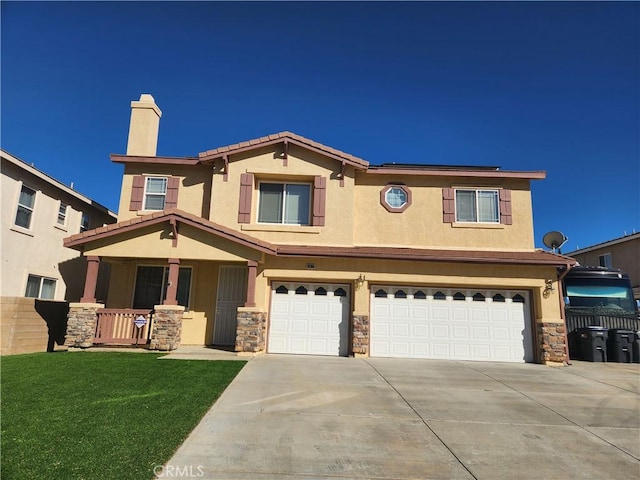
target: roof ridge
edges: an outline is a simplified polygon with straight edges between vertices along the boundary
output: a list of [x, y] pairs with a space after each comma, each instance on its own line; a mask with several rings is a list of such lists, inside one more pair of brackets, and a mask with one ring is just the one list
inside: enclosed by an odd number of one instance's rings
[[275, 143], [279, 140], [284, 139], [290, 139], [312, 148], [333, 156], [338, 157], [356, 164], [363, 167], [368, 167], [369, 162], [361, 158], [295, 133], [287, 130], [280, 132], [223, 146], [201, 152], [197, 155], [201, 159], [214, 158], [220, 155], [227, 154], [233, 154], [235, 150], [242, 151], [249, 149], [257, 148], [261, 145]]

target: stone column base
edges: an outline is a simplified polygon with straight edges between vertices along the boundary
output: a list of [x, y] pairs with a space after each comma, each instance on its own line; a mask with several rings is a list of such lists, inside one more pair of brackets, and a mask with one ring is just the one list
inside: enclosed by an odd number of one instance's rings
[[177, 349], [181, 342], [182, 319], [185, 307], [176, 305], [158, 305], [154, 307], [152, 332], [149, 349], [153, 350], [168, 351]]
[[536, 329], [539, 358], [539, 362], [548, 365], [556, 365], [554, 366], [564, 365], [566, 359], [565, 354], [566, 340], [564, 323], [536, 322]]
[[67, 329], [65, 337], [65, 346], [68, 346], [70, 351], [92, 347], [94, 341], [97, 322], [97, 310], [104, 308], [104, 304], [92, 303], [70, 303], [69, 306]]
[[352, 339], [352, 352], [354, 356], [363, 357], [369, 357], [369, 335], [370, 327], [369, 316], [365, 314], [358, 314], [354, 313], [353, 316]]
[[235, 351], [251, 353], [264, 352], [266, 349], [266, 323], [267, 313], [257, 311], [253, 308], [239, 307], [237, 311], [237, 330], [235, 346]]

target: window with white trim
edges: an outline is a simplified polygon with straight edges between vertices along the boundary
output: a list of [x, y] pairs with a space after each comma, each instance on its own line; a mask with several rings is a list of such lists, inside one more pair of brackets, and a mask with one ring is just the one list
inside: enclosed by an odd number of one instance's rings
[[31, 227], [31, 220], [35, 203], [36, 191], [22, 184], [21, 192], [20, 193], [15, 221], [15, 225], [21, 227], [28, 229]]
[[613, 268], [612, 255], [611, 253], [605, 253], [607, 254], [599, 255], [599, 266], [603, 267], [612, 268]]
[[66, 224], [67, 217], [68, 205], [62, 202], [60, 202], [59, 209], [57, 217], [57, 224], [61, 226], [65, 226]]
[[166, 200], [167, 186], [167, 177], [146, 177], [145, 181], [144, 202], [144, 210], [164, 210]]
[[297, 225], [310, 225], [311, 191], [311, 185], [299, 183], [275, 183], [261, 182], [259, 186], [259, 196], [258, 223], [286, 224]]
[[[136, 283], [134, 293], [133, 308], [146, 309], [151, 309], [156, 305], [162, 304], [165, 298], [168, 285], [168, 278], [169, 268], [165, 266], [154, 266], [138, 265], [136, 275]], [[177, 291], [177, 304], [184, 306], [188, 311], [190, 296], [192, 271], [192, 267], [179, 267]]]
[[81, 218], [80, 232], [83, 232], [89, 230], [90, 220], [89, 214], [84, 212], [83, 211]]
[[55, 295], [56, 281], [57, 280], [36, 275], [28, 274], [27, 284], [25, 292], [25, 297], [45, 299], [54, 299]]
[[400, 208], [407, 204], [408, 197], [406, 191], [399, 187], [391, 187], [386, 191], [385, 196], [386, 203], [393, 208]]
[[468, 189], [455, 189], [455, 202], [456, 222], [495, 223], [500, 223], [499, 204], [499, 195], [498, 190]]

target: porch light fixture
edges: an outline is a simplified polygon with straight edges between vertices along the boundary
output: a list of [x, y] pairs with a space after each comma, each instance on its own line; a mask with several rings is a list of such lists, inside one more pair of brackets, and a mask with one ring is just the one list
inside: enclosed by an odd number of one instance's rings
[[357, 289], [361, 288], [366, 280], [366, 279], [363, 274], [360, 273], [359, 277], [355, 280], [356, 288]]
[[545, 286], [543, 292], [543, 296], [544, 298], [548, 298], [554, 290], [553, 285], [553, 280], [551, 279], [545, 279]]

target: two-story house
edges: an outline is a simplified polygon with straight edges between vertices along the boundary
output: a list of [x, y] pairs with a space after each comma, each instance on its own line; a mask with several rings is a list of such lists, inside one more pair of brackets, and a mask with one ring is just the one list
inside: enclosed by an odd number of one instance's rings
[[[86, 275], [87, 263], [78, 251], [63, 246], [63, 239], [69, 235], [93, 229], [116, 221], [116, 216], [105, 207], [48, 175], [34, 166], [5, 151], [0, 149], [1, 165], [2, 232], [0, 236], [2, 248], [2, 259], [0, 293], [0, 324], [2, 328], [2, 354], [42, 351], [47, 347], [47, 327], [35, 305], [36, 299], [61, 302], [68, 301], [77, 302], [81, 296]], [[104, 268], [102, 281], [98, 283], [98, 295], [101, 299], [106, 293], [107, 272]]]
[[365, 160], [286, 131], [180, 158], [156, 156], [160, 111], [150, 94], [133, 103], [127, 153], [110, 157], [124, 167], [118, 223], [68, 237], [64, 245], [82, 250], [90, 263], [83, 302], [72, 306], [67, 345], [83, 347], [92, 344], [81, 332], [83, 324], [95, 322], [103, 305], [95, 303], [93, 272], [101, 262], [111, 263], [111, 284], [105, 307], [111, 310], [129, 308], [154, 312], [150, 348], [171, 349], [181, 344], [235, 346], [236, 351], [304, 354], [542, 362], [562, 362], [565, 357], [565, 338], [556, 268], [574, 264], [570, 258], [534, 249], [530, 182], [546, 177], [542, 171], [508, 171], [495, 167], [467, 167], [397, 163], [372, 166]]

